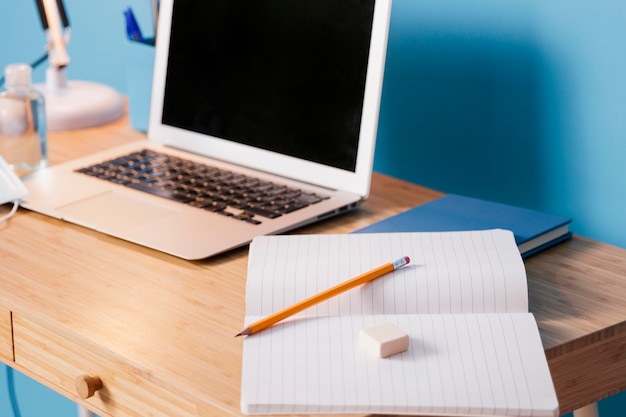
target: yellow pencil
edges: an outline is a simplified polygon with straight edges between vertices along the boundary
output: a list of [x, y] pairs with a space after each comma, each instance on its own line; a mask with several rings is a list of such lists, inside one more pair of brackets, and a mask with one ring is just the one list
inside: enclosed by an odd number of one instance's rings
[[340, 294], [353, 288], [371, 281], [407, 264], [411, 261], [407, 255], [392, 262], [385, 264], [351, 279], [339, 284], [301, 301], [293, 305], [268, 316], [250, 325], [240, 332], [235, 337], [244, 335], [247, 336], [261, 331], [282, 320], [323, 301]]

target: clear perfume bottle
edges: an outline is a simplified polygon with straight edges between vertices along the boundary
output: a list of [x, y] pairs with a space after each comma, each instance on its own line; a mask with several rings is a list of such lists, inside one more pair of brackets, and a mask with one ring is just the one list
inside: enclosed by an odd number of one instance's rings
[[45, 105], [43, 95], [32, 87], [31, 78], [32, 68], [26, 64], [12, 64], [5, 67], [5, 84], [6, 90], [0, 92], [0, 153], [9, 165], [19, 176], [47, 166], [47, 147]]

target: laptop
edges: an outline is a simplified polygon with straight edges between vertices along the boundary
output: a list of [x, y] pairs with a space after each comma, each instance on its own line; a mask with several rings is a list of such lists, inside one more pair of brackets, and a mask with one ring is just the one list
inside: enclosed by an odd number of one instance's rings
[[[35, 172], [23, 179], [30, 194], [22, 200], [23, 207], [186, 259], [202, 259], [247, 244], [257, 235], [278, 234], [356, 207], [369, 196], [391, 7], [389, 0], [161, 0], [152, 90], [148, 138]], [[178, 164], [178, 168], [156, 168], [160, 163]], [[216, 196], [214, 191], [227, 192], [228, 196]]]

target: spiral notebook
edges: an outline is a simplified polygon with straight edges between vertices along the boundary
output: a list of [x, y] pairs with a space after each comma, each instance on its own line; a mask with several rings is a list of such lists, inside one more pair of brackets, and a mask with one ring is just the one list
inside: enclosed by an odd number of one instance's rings
[[[241, 410], [247, 414], [317, 413], [377, 413], [461, 416], [558, 416], [558, 403], [534, 316], [529, 313], [525, 269], [511, 231], [498, 230], [435, 233], [399, 233], [271, 236], [255, 238], [250, 249], [246, 301], [246, 324], [400, 256], [409, 256], [412, 264], [309, 309], [260, 333], [245, 338], [243, 348]], [[410, 344], [407, 351], [382, 359], [368, 353], [357, 341], [360, 329], [382, 322], [391, 322], [409, 334]]]

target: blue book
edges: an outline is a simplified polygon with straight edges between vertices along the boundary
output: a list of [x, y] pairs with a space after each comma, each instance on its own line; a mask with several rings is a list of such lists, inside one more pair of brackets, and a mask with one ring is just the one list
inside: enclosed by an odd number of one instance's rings
[[393, 216], [356, 231], [356, 233], [397, 232], [425, 232], [481, 230], [501, 228], [512, 231], [521, 254], [524, 258], [570, 238], [572, 234], [569, 230], [570, 219], [565, 217], [510, 205], [452, 194], [448, 194], [442, 197]]

